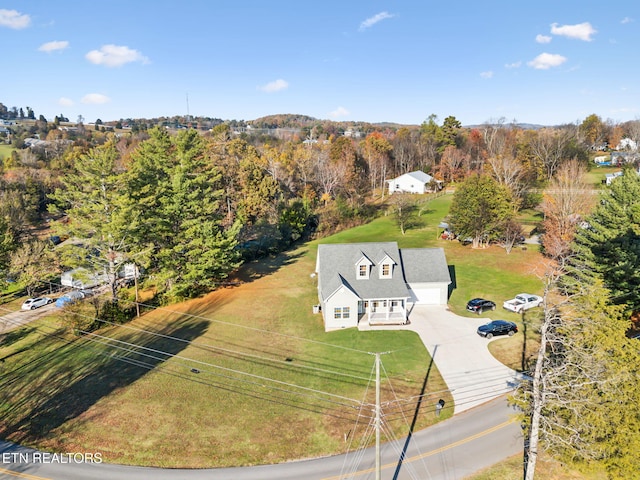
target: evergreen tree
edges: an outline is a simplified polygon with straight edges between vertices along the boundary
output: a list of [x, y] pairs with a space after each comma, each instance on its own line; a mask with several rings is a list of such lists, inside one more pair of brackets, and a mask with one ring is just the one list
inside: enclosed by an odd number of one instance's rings
[[594, 278], [601, 279], [605, 287], [611, 291], [614, 302], [627, 304], [632, 311], [640, 308], [640, 177], [633, 169], [628, 168], [605, 189], [594, 212], [586, 218], [586, 222], [576, 233], [573, 256], [569, 259], [571, 275], [565, 279], [565, 283], [572, 281], [579, 283], [592, 282]]
[[48, 207], [53, 214], [66, 213], [65, 221], [56, 222], [56, 229], [59, 233], [76, 238], [82, 246], [69, 246], [63, 253], [62, 265], [72, 268], [84, 267], [91, 273], [107, 273], [113, 301], [117, 298], [117, 283], [119, 271], [128, 258], [129, 252], [128, 235], [130, 216], [124, 201], [124, 178], [118, 162], [119, 156], [114, 142], [110, 141], [103, 145], [95, 148], [75, 162], [75, 172], [69, 173], [62, 178], [63, 187], [57, 189], [50, 197], [54, 202]]
[[133, 227], [135, 240], [140, 248], [150, 248], [151, 267], [162, 284], [166, 297], [176, 299], [193, 297], [214, 287], [239, 265], [239, 256], [236, 249], [238, 231], [241, 226], [237, 223], [225, 230], [222, 226], [219, 201], [222, 196], [221, 175], [205, 154], [206, 149], [202, 139], [195, 130], [183, 130], [173, 139], [165, 132], [159, 129], [152, 129], [148, 140], [142, 143], [132, 155], [127, 184], [130, 208], [135, 211]]

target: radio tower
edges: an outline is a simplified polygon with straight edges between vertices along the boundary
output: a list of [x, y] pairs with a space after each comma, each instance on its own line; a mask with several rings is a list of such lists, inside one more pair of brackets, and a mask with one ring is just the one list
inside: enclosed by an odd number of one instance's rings
[[186, 93], [186, 99], [187, 115], [186, 120], [187, 126], [189, 129], [191, 125], [190, 124], [191, 122], [189, 110], [189, 102], [188, 93]]

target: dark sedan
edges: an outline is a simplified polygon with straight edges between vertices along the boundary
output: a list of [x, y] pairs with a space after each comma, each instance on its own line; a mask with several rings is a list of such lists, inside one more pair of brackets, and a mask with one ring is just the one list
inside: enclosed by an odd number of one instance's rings
[[489, 339], [499, 335], [507, 335], [512, 336], [518, 332], [518, 328], [515, 323], [503, 320], [495, 320], [480, 326], [477, 331], [479, 335]]
[[471, 300], [467, 304], [467, 310], [478, 314], [479, 315], [487, 310], [496, 310], [496, 304], [492, 301], [480, 298], [476, 298]]

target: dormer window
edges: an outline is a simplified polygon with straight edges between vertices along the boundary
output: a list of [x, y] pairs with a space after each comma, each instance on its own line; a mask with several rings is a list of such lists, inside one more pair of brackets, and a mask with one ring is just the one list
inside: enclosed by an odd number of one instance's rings
[[378, 262], [378, 277], [381, 279], [391, 279], [393, 275], [393, 267], [395, 263], [393, 259], [387, 255]]
[[356, 279], [369, 279], [370, 275], [371, 268], [373, 264], [363, 253], [359, 260], [355, 263], [356, 271]]
[[360, 264], [358, 270], [358, 278], [367, 278], [368, 276], [368, 265], [364, 264]]

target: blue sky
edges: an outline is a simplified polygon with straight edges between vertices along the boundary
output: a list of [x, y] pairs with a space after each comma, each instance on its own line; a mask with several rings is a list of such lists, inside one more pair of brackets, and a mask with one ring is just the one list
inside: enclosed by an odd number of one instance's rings
[[592, 113], [617, 122], [640, 118], [640, 63], [637, 58], [640, 41], [640, 1], [567, 0], [451, 2], [425, 0], [371, 1], [350, 0], [314, 2], [246, 0], [242, 2], [207, 0], [164, 1], [110, 0], [104, 2], [32, 0], [0, 1], [0, 44], [2, 48], [0, 101], [7, 106], [30, 107], [49, 119], [60, 113], [75, 121], [80, 114], [87, 121], [180, 115], [189, 114], [247, 121], [266, 115], [284, 113], [304, 114], [322, 119], [420, 124], [431, 114], [437, 114], [439, 123], [450, 114], [466, 125], [499, 119], [548, 125], [579, 122]]

